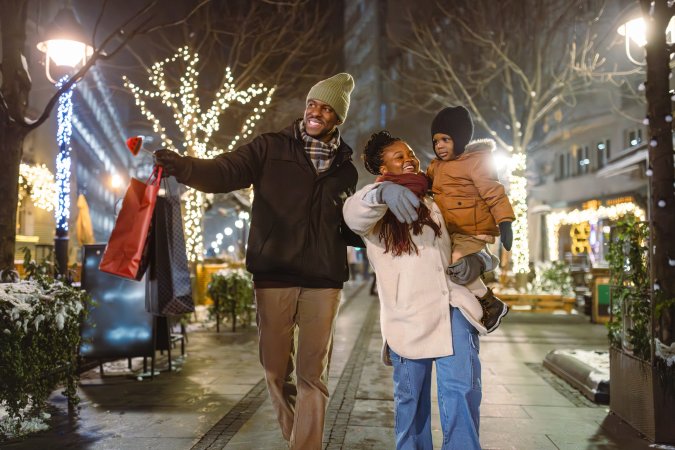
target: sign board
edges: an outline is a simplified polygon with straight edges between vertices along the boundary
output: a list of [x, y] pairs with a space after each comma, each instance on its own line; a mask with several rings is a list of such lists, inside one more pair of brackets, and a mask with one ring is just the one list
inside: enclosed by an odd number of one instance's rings
[[98, 267], [106, 244], [83, 245], [82, 277], [81, 282], [82, 288], [90, 294], [95, 304], [90, 308], [88, 317], [81, 331], [82, 341], [80, 349], [81, 357], [94, 359], [121, 358], [144, 356], [153, 356], [155, 346], [153, 340], [153, 316], [145, 310], [146, 283], [144, 278], [140, 281], [129, 280], [99, 271]]
[[592, 322], [597, 323], [605, 323], [609, 321], [610, 313], [610, 302], [611, 288], [608, 277], [597, 277], [594, 282], [595, 284], [593, 292], [592, 305]]

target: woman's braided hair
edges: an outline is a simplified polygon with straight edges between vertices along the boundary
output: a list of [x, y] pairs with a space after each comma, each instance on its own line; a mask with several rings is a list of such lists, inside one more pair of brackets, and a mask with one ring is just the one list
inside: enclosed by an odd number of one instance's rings
[[393, 137], [388, 131], [383, 130], [376, 133], [372, 134], [363, 151], [362, 157], [366, 170], [373, 175], [380, 175], [380, 168], [383, 163], [382, 155], [384, 149], [395, 142], [401, 141], [401, 139], [397, 137]]

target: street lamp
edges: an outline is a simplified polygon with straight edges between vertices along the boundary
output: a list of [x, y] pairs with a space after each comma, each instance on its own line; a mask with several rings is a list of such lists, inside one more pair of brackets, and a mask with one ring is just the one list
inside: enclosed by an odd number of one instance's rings
[[58, 12], [45, 34], [45, 39], [37, 44], [37, 48], [45, 54], [45, 73], [50, 82], [57, 84], [59, 76], [53, 76], [51, 69], [52, 63], [63, 71], [68, 73], [84, 64], [93, 53], [93, 48], [87, 44], [87, 39], [83, 28], [70, 7], [65, 7]]
[[[638, 17], [627, 21], [618, 27], [617, 32], [620, 35], [624, 37], [626, 57], [634, 64], [642, 66], [647, 65], [646, 61], [639, 61], [634, 58], [633, 57], [630, 50], [630, 43], [632, 42], [639, 47], [644, 49], [647, 44], [647, 27], [646, 23], [642, 17]], [[671, 19], [665, 31], [666, 35], [672, 42], [672, 37], [675, 30], [675, 20]]]
[[504, 172], [510, 169], [510, 164], [511, 160], [510, 155], [500, 151], [501, 152], [493, 152], [492, 157], [493, 155], [493, 163], [494, 167], [498, 173]]
[[[645, 55], [646, 79], [643, 85], [647, 104], [647, 110], [644, 123], [649, 127], [647, 176], [649, 180], [649, 242], [647, 254], [650, 273], [650, 287], [651, 331], [649, 335], [651, 356], [648, 367], [658, 367], [656, 359], [656, 344], [669, 346], [675, 343], [675, 306], [670, 302], [675, 296], [675, 177], [672, 132], [673, 113], [672, 106], [673, 98], [669, 80], [672, 75], [671, 57], [675, 49], [672, 41], [673, 21], [673, 9], [671, 0], [641, 0], [644, 25], [636, 25], [631, 21], [624, 25], [622, 35], [626, 36], [626, 40], [638, 38], [638, 42], [644, 42]], [[614, 399], [614, 391], [619, 397], [624, 389], [619, 385], [615, 391], [613, 381], [612, 398], [617, 408], [622, 410], [629, 423], [647, 435], [652, 440], [664, 443], [675, 443], [672, 422], [665, 418], [673, 412], [666, 407], [675, 403], [675, 393], [655, 389], [648, 394], [649, 398], [641, 398], [639, 404], [646, 407], [633, 408], [624, 404], [635, 398], [635, 393], [625, 398]], [[622, 373], [621, 380], [637, 380], [644, 373], [625, 374], [630, 364], [620, 362], [616, 365]], [[644, 30], [644, 39], [637, 33]], [[631, 55], [627, 52], [628, 59], [635, 62]], [[657, 377], [652, 385], [657, 386]], [[631, 381], [631, 389], [636, 385]], [[625, 46], [629, 51], [628, 41]]]
[[650, 197], [649, 212], [650, 234], [653, 245], [649, 253], [653, 295], [675, 294], [675, 281], [672, 276], [675, 265], [675, 243], [669, 241], [675, 228], [675, 201], [673, 201], [673, 190], [674, 184], [672, 126], [673, 119], [672, 100], [669, 80], [672, 75], [671, 64], [671, 57], [675, 49], [673, 42], [675, 23], [671, 9], [664, 0], [653, 2], [650, 11], [642, 17], [630, 20], [618, 28], [618, 33], [626, 38], [626, 54], [629, 60], [639, 65], [630, 53], [629, 40], [645, 49], [646, 82], [643, 84], [647, 103], [647, 113], [644, 123], [649, 126], [648, 165], [647, 175], [649, 179]]
[[626, 57], [634, 64], [643, 66], [647, 64], [643, 61], [641, 62], [637, 60], [631, 55], [630, 46], [631, 41], [643, 49], [647, 42], [646, 37], [646, 25], [642, 17], [630, 20], [618, 27], [617, 31], [619, 35], [624, 37]]
[[117, 173], [113, 173], [110, 178], [110, 185], [112, 189], [113, 193], [113, 216], [116, 216], [117, 210], [118, 195], [123, 183], [122, 179]]
[[[67, 81], [70, 75], [82, 65], [93, 52], [93, 48], [86, 44], [87, 40], [81, 26], [70, 7], [65, 7], [59, 11], [46, 32], [44, 41], [37, 44], [37, 48], [45, 54], [45, 69], [47, 78], [59, 88]], [[56, 177], [58, 192], [58, 204], [55, 214], [56, 223], [55, 246], [55, 254], [58, 273], [65, 275], [67, 270], [68, 254], [68, 223], [70, 215], [70, 176], [71, 172], [70, 141], [72, 130], [72, 91], [75, 86], [74, 83], [71, 88], [61, 94], [59, 98], [57, 121], [57, 140], [59, 147], [59, 151], [56, 162]], [[59, 76], [53, 76], [51, 69], [52, 64], [56, 66]]]
[[113, 174], [111, 177], [111, 186], [113, 190], [116, 190], [120, 188], [122, 184], [122, 180], [120, 176], [117, 174]]

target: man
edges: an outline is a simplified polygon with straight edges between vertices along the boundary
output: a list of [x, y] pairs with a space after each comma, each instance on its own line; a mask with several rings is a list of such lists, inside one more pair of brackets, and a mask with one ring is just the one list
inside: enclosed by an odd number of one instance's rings
[[[167, 149], [155, 152], [156, 162], [182, 183], [205, 192], [228, 192], [254, 185], [251, 227], [246, 258], [247, 269], [253, 274], [256, 301], [260, 359], [265, 371], [268, 390], [284, 437], [293, 449], [321, 449], [325, 412], [328, 401], [327, 376], [332, 347], [332, 339], [342, 286], [349, 276], [345, 245], [363, 246], [360, 239], [345, 226], [342, 216], [343, 201], [355, 191], [357, 172], [351, 160], [352, 149], [342, 141], [338, 127], [346, 119], [354, 81], [350, 74], [341, 73], [313, 85], [307, 97], [304, 117], [280, 132], [260, 135], [248, 144], [210, 160], [181, 156]], [[294, 330], [298, 328], [297, 350], [294, 347]]]

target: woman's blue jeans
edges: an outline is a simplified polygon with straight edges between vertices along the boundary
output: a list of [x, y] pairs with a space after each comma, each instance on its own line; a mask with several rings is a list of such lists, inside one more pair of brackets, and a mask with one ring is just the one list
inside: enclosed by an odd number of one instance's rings
[[454, 355], [445, 357], [412, 360], [402, 357], [389, 348], [394, 370], [393, 374], [395, 409], [396, 448], [408, 450], [433, 450], [431, 427], [431, 383], [432, 363], [436, 363], [438, 398], [443, 436], [442, 450], [461, 450], [480, 449], [479, 438], [479, 409], [482, 396], [481, 385], [481, 368], [479, 358], [479, 338], [476, 330], [457, 309], [451, 307], [452, 332]]

